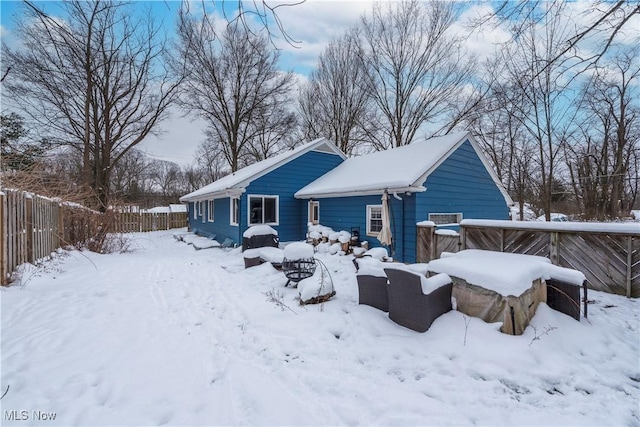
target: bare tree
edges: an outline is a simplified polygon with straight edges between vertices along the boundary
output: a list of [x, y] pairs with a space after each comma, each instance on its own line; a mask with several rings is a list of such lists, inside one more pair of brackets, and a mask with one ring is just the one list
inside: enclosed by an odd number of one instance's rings
[[364, 57], [370, 70], [369, 81], [371, 93], [384, 119], [384, 136], [378, 142], [381, 147], [406, 145], [411, 142], [423, 125], [434, 121], [450, 110], [452, 100], [469, 80], [473, 69], [473, 57], [462, 50], [461, 41], [450, 34], [450, 29], [456, 18], [456, 5], [452, 2], [440, 2], [436, 1], [420, 2], [414, 0], [394, 3], [387, 3], [385, 7], [379, 4], [375, 5], [371, 17], [363, 17], [361, 24], [364, 43]]
[[517, 111], [515, 117], [523, 125], [536, 148], [534, 181], [537, 194], [535, 202], [540, 206], [549, 221], [554, 193], [554, 184], [558, 179], [561, 155], [574, 130], [576, 112], [580, 101], [579, 97], [572, 98], [573, 92], [568, 89], [572, 80], [562, 78], [562, 74], [571, 63], [567, 57], [563, 62], [557, 61], [549, 64], [563, 47], [570, 28], [560, 13], [548, 13], [543, 23], [531, 22], [528, 31], [522, 33], [517, 43], [513, 43], [510, 49], [503, 49], [503, 58], [507, 65], [509, 92], [513, 98], [511, 104]]
[[128, 151], [112, 169], [111, 184], [111, 192], [114, 198], [119, 202], [138, 202], [151, 192], [150, 167], [150, 163], [148, 158], [144, 152], [134, 148]]
[[125, 3], [98, 0], [94, 2], [72, 1], [64, 3], [66, 22], [50, 16], [33, 3], [25, 2], [25, 15], [18, 27], [18, 35], [23, 48], [13, 49], [3, 46], [3, 58], [11, 67], [11, 72], [3, 83], [14, 101], [34, 120], [61, 143], [69, 145], [83, 154], [83, 179], [95, 192], [101, 209], [106, 209], [109, 203], [111, 171], [127, 152], [156, 130], [176, 94], [179, 79], [172, 79], [162, 66], [162, 57], [166, 47], [150, 14], [138, 19]]
[[191, 165], [183, 167], [181, 177], [182, 177], [181, 184], [182, 189], [182, 194], [186, 194], [196, 190], [211, 182], [211, 181], [206, 179], [203, 168], [201, 168], [196, 165]]
[[[575, 13], [579, 18], [582, 14], [583, 20], [572, 19], [576, 24], [573, 29], [565, 34], [563, 40], [559, 40], [559, 48], [554, 54], [548, 58], [546, 65], [550, 66], [557, 62], [564, 62], [567, 55], [574, 54], [578, 60], [572, 63], [572, 67], [580, 67], [579, 72], [586, 70], [597, 64], [604, 58], [611, 47], [616, 45], [624, 37], [635, 37], [636, 41], [631, 44], [638, 44], [638, 32], [634, 25], [633, 18], [640, 16], [640, 5], [637, 1], [623, 0], [610, 1], [604, 0], [590, 0], [585, 2], [573, 3], [581, 8]], [[515, 41], [528, 32], [531, 23], [541, 24], [548, 20], [552, 14], [557, 14], [559, 8], [567, 6], [563, 0], [503, 0], [497, 3], [494, 10], [479, 17], [472, 25], [477, 28], [481, 28], [487, 25], [503, 26], [511, 32]], [[545, 71], [543, 66], [539, 71]]]
[[525, 202], [530, 201], [533, 195], [531, 190], [534, 185], [532, 180], [534, 166], [535, 148], [522, 122], [522, 118], [517, 116], [523, 109], [513, 104], [521, 100], [512, 95], [509, 87], [505, 84], [496, 87], [473, 108], [463, 121], [467, 128], [472, 131], [480, 143], [483, 150], [507, 191], [518, 204], [520, 213], [520, 220], [524, 220], [524, 210]]
[[329, 138], [345, 153], [352, 154], [356, 147], [367, 141], [365, 136], [375, 128], [375, 124], [367, 121], [371, 111], [372, 98], [368, 89], [368, 75], [363, 51], [356, 30], [351, 30], [344, 35], [331, 41], [319, 57], [317, 67], [311, 74], [309, 82], [301, 89], [299, 101], [303, 133], [306, 139], [314, 139], [321, 136]]
[[195, 155], [197, 165], [202, 174], [202, 176], [206, 183], [212, 182], [230, 173], [230, 169], [227, 161], [222, 151], [221, 143], [211, 134], [209, 138], [198, 146]]
[[256, 129], [252, 133], [254, 136], [252, 141], [246, 145], [246, 152], [243, 158], [243, 163], [246, 165], [263, 160], [290, 146], [295, 145], [297, 134], [297, 120], [296, 116], [293, 112], [287, 111], [289, 106], [284, 102], [271, 108], [266, 109], [257, 114], [253, 121], [253, 125]]
[[243, 26], [230, 24], [219, 37], [213, 24], [206, 15], [201, 20], [182, 10], [179, 15], [178, 35], [179, 39], [177, 49], [180, 60], [185, 62], [187, 77], [182, 91], [181, 104], [184, 109], [199, 115], [207, 122], [210, 138], [221, 145], [221, 151], [233, 172], [240, 167], [241, 156], [246, 152], [247, 145], [253, 142], [261, 128], [255, 125], [257, 118], [276, 110], [293, 86], [293, 74], [278, 71], [278, 52], [270, 48], [268, 38], [248, 32]]
[[585, 120], [581, 121], [581, 143], [571, 149], [568, 156], [568, 163], [573, 181], [574, 190], [583, 202], [584, 212], [587, 218], [607, 219], [619, 217], [622, 210], [629, 211], [633, 206], [637, 192], [637, 171], [634, 167], [636, 158], [640, 149], [640, 109], [637, 86], [640, 79], [640, 68], [638, 61], [640, 50], [636, 48], [619, 51], [608, 63], [606, 68], [600, 67], [596, 69], [593, 79], [585, 88], [586, 110]]
[[[259, 0], [250, 2], [240, 0], [234, 1], [224, 0], [222, 10], [224, 19], [228, 22], [234, 25], [240, 25], [248, 32], [253, 33], [257, 24], [266, 34], [267, 37], [275, 47], [275, 39], [283, 40], [290, 45], [294, 47], [299, 47], [299, 42], [287, 31], [283, 22], [279, 15], [279, 11], [284, 8], [298, 6], [307, 0], [282, 1]], [[199, 6], [205, 13], [209, 5], [215, 5], [216, 0], [201, 0], [197, 3], [192, 0], [182, 0], [182, 9], [187, 13], [191, 13], [191, 5], [194, 4]], [[237, 7], [225, 7], [234, 3]]]

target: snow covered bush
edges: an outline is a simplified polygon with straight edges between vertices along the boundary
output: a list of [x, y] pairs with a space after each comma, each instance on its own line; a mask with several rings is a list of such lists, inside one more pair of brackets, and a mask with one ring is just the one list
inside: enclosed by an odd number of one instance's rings
[[328, 270], [324, 264], [318, 260], [320, 268], [316, 270], [313, 276], [302, 280], [298, 283], [298, 289], [301, 305], [322, 303], [329, 300], [329, 299], [336, 294], [334, 287], [333, 282]]

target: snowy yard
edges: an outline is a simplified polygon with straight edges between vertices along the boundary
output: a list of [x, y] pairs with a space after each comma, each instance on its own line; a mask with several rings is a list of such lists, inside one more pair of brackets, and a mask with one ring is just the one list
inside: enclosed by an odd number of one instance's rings
[[[359, 306], [355, 270], [349, 256], [318, 255], [330, 269], [338, 295], [323, 305], [298, 306], [296, 289], [285, 288], [286, 277], [267, 264], [245, 270], [241, 251], [216, 248], [196, 251], [192, 246], [176, 241], [168, 231], [134, 235], [134, 252], [110, 255], [71, 251], [63, 253], [43, 269], [26, 271], [21, 282], [2, 290], [2, 360], [1, 393], [10, 388], [2, 401], [2, 425], [500, 425], [640, 425], [640, 301], [598, 292], [590, 292], [589, 321], [576, 321], [542, 304], [523, 336], [509, 336], [498, 332], [499, 326], [452, 311], [438, 318], [427, 333], [417, 333], [392, 323], [384, 313], [368, 306]], [[38, 415], [56, 416], [54, 420], [37, 420]]]

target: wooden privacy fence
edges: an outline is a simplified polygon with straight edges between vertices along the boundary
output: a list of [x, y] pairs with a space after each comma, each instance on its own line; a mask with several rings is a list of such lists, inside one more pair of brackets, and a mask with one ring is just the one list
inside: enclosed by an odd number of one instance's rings
[[145, 212], [121, 212], [116, 214], [113, 228], [115, 232], [127, 233], [130, 232], [145, 232], [187, 227], [188, 223], [188, 217], [186, 212], [155, 213]]
[[75, 204], [63, 203], [43, 197], [16, 190], [3, 190], [0, 194], [0, 285], [7, 285], [11, 275], [19, 265], [26, 263], [36, 264], [45, 259], [62, 246], [77, 245], [88, 241], [105, 230], [118, 232], [151, 231], [187, 227], [187, 214], [183, 212], [161, 213], [109, 213], [113, 216], [100, 213]]
[[[586, 276], [589, 287], [596, 290], [633, 297], [640, 297], [640, 223], [606, 223], [545, 223], [510, 221], [465, 220], [461, 222], [460, 249], [480, 249], [548, 257], [553, 264], [581, 271]], [[427, 227], [418, 227], [418, 261], [425, 262], [435, 258], [440, 249], [434, 230]], [[427, 234], [434, 235], [428, 238]]]
[[416, 259], [417, 262], [428, 262], [431, 260], [440, 258], [442, 252], [459, 252], [461, 244], [459, 234], [450, 230], [438, 230], [436, 224], [430, 221], [426, 221], [418, 224], [417, 234]]
[[0, 284], [6, 284], [10, 275], [18, 265], [25, 263], [36, 263], [45, 258], [49, 257], [51, 253], [61, 246], [62, 209], [59, 203], [47, 198], [31, 195], [21, 191], [7, 190], [0, 193]]

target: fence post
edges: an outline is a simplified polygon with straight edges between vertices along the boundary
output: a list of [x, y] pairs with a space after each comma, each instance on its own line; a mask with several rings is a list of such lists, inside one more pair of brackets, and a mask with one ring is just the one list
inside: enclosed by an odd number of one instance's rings
[[435, 227], [421, 224], [417, 226], [416, 258], [416, 262], [428, 262], [434, 259], [435, 250], [434, 231]]
[[559, 265], [559, 244], [560, 236], [559, 238], [560, 233], [556, 231], [555, 232], [551, 232], [550, 237], [550, 260], [553, 265]]
[[0, 192], [0, 275], [0, 285], [5, 286], [8, 282], [8, 261], [7, 220], [6, 197], [5, 192]]
[[461, 225], [460, 228], [460, 246], [461, 244], [460, 250], [465, 250], [466, 248], [466, 227], [463, 225]]
[[60, 246], [66, 246], [67, 244], [65, 233], [64, 222], [64, 207], [62, 203], [58, 203], [58, 235], [60, 242]]
[[32, 197], [27, 197], [25, 201], [26, 210], [25, 214], [26, 220], [25, 228], [26, 238], [26, 262], [34, 263], [35, 259], [34, 254], [34, 234], [33, 211], [33, 205], [34, 205]]
[[633, 240], [633, 236], [627, 236], [627, 251], [626, 286], [626, 294], [627, 298], [631, 298], [632, 294], [632, 260], [633, 246], [632, 244]]

